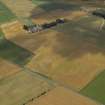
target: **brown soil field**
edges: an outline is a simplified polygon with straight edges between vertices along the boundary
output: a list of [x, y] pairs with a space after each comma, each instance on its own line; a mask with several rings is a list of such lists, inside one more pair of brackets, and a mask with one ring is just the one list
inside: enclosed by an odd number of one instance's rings
[[79, 94], [72, 91], [73, 90], [66, 89], [62, 87], [58, 87], [54, 89], [46, 94], [42, 96], [38, 99], [26, 105], [99, 105], [101, 104], [97, 103], [94, 101], [90, 99], [80, 95]]
[[0, 0], [9, 8], [10, 8], [11, 11], [15, 14], [20, 17], [29, 17], [31, 12], [34, 8], [35, 6], [31, 1], [27, 0], [14, 0], [16, 1], [12, 0]]
[[0, 79], [2, 79], [6, 78], [6, 77], [14, 74], [21, 71], [21, 68], [16, 65], [9, 62], [5, 60], [1, 59], [0, 60]]

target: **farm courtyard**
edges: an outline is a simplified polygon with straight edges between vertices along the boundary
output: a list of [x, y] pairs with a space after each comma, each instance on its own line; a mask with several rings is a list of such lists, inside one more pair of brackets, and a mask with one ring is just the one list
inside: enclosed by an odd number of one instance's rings
[[105, 43], [105, 4], [104, 0], [42, 0], [0, 0], [0, 105], [105, 105]]

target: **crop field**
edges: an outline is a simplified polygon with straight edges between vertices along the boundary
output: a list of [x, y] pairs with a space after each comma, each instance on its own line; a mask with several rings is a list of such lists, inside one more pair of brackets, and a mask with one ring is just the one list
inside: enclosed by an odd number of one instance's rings
[[[74, 10], [78, 10], [76, 9], [80, 8], [80, 6], [70, 3], [72, 4], [68, 3], [66, 3], [62, 2], [64, 3], [60, 2], [62, 3], [55, 1], [57, 2], [53, 1], [51, 2], [50, 0], [50, 2], [47, 0], [43, 1], [37, 0], [28, 1], [30, 0], [15, 0], [15, 2], [12, 0], [1, 0], [1, 2], [5, 4], [18, 18], [19, 19], [30, 18], [36, 22], [35, 19], [38, 17], [42, 19], [42, 22], [44, 18], [50, 20], [49, 19], [51, 16], [54, 20], [57, 16], [57, 18], [66, 15], [71, 11]], [[61, 12], [63, 13], [61, 16]], [[45, 17], [43, 16], [46, 15]], [[44, 17], [42, 18], [40, 17]]]
[[89, 15], [91, 16], [86, 16], [83, 18], [81, 18], [77, 21], [75, 21], [76, 24], [81, 26], [89, 30], [92, 30], [98, 33], [98, 32], [102, 32], [100, 33], [105, 32], [104, 30], [105, 28], [105, 23], [102, 28], [102, 25], [104, 21], [104, 20], [105, 19], [101, 18], [94, 16]]
[[10, 62], [17, 63], [15, 64], [23, 65], [27, 63], [28, 63], [28, 62], [34, 54], [27, 50], [19, 46], [18, 46], [12, 42], [6, 39], [5, 38], [5, 33], [2, 31], [4, 30], [0, 31], [0, 58], [2, 58], [9, 61]]
[[[105, 86], [105, 19], [95, 16], [93, 16], [92, 11], [95, 9], [104, 7], [104, 2], [97, 1], [97, 2], [84, 1], [78, 0], [17, 0], [0, 0], [0, 105], [101, 105], [105, 104], [105, 94], [104, 96]], [[62, 20], [62, 25], [60, 21], [56, 26], [52, 26], [54, 22], [58, 20]], [[47, 22], [51, 27], [50, 28], [42, 27], [43, 24], [44, 26]], [[68, 21], [63, 23], [63, 19]]]
[[101, 73], [99, 74], [101, 75], [99, 75], [91, 82], [84, 88], [79, 92], [93, 99], [98, 101], [103, 104], [105, 104], [105, 92], [104, 94], [105, 88], [105, 70]]
[[24, 33], [25, 33], [25, 30], [23, 30], [23, 24], [20, 22], [16, 20], [16, 21], [6, 23], [1, 25], [1, 28], [3, 32], [5, 35], [6, 39], [8, 39], [8, 40], [16, 36], [17, 35]]
[[[101, 33], [103, 36], [103, 41], [100, 37], [98, 33], [96, 33], [92, 28], [91, 30], [84, 27], [74, 22], [74, 25], [71, 21], [70, 23], [60, 26], [57, 27], [52, 30], [47, 31], [47, 32], [45, 35], [44, 33], [38, 36], [37, 38], [37, 41], [39, 36], [42, 37], [43, 37], [47, 40], [46, 41], [42, 43], [36, 51], [35, 53], [36, 55], [32, 59], [26, 66], [31, 69], [34, 70], [34, 69], [43, 74], [48, 76], [49, 77], [73, 88], [79, 91], [81, 89], [85, 86], [92, 80], [101, 72], [104, 70], [105, 66], [105, 60], [104, 47], [105, 49], [104, 43], [105, 35]], [[71, 29], [70, 31], [70, 27], [72, 27]], [[103, 43], [103, 47], [102, 45]], [[83, 78], [84, 76], [84, 80]]]
[[39, 99], [28, 104], [25, 105], [102, 105], [85, 97], [80, 95], [79, 94], [72, 91], [72, 90], [61, 87], [56, 87], [56, 88], [49, 92], [45, 95], [39, 98]]
[[27, 0], [14, 0], [16, 1], [12, 0], [0, 0], [15, 14], [17, 15], [15, 16], [22, 17], [29, 17], [30, 16], [30, 12], [34, 9], [35, 6], [31, 1]]
[[33, 98], [37, 98], [39, 96], [44, 92], [47, 92], [48, 90], [53, 88], [53, 85], [41, 79], [41, 76], [40, 78], [32, 73], [27, 71], [24, 71], [24, 70], [20, 72], [5, 79], [0, 81], [0, 91], [1, 89], [0, 96], [0, 104], [3, 105], [23, 105], [23, 104], [28, 102], [29, 101]]
[[68, 10], [75, 10], [79, 9], [79, 5], [67, 3], [64, 3], [60, 2], [62, 3], [58, 2], [47, 2], [49, 3], [45, 3], [38, 5], [38, 6], [44, 10], [49, 12], [52, 11], [59, 9], [64, 9], [65, 11]]
[[[31, 52], [35, 54], [36, 54], [37, 49], [43, 44], [43, 46], [45, 42], [46, 44], [47, 37], [45, 37], [45, 36], [48, 36], [48, 34], [53, 34], [57, 32], [52, 30], [47, 31], [49, 30], [46, 30], [35, 34], [34, 32], [34, 34], [30, 34], [30, 35], [27, 33], [20, 31], [20, 33], [15, 34], [11, 35], [13, 34], [9, 35], [7, 34], [5, 35], [8, 40], [12, 40], [10, 41], [13, 42], [17, 45], [29, 50]], [[46, 35], [44, 36], [44, 34]], [[5, 31], [6, 33], [6, 30]]]
[[59, 18], [65, 18], [69, 20], [73, 19], [71, 20], [79, 19], [81, 17], [86, 16], [86, 13], [82, 11], [73, 11], [71, 12], [70, 10], [66, 11], [62, 9], [60, 9], [53, 11], [49, 12], [45, 12], [35, 16], [32, 16], [32, 19], [33, 23], [41, 24], [46, 23], [52, 21], [54, 21]]
[[28, 51], [34, 54], [36, 54], [36, 50], [46, 41], [46, 39], [42, 34], [41, 36], [39, 35], [29, 34], [31, 35], [23, 33], [21, 34], [16, 34], [18, 35], [14, 37], [10, 37], [9, 40], [10, 40], [15, 43], [15, 44], [24, 48], [28, 50], [30, 50]]
[[16, 18], [14, 14], [8, 9], [10, 8], [7, 8], [0, 0], [0, 24], [10, 21], [14, 20]]
[[12, 75], [13, 75], [21, 71], [21, 68], [20, 67], [9, 62], [5, 60], [0, 58], [0, 80]]
[[22, 48], [11, 42], [6, 39], [2, 39], [4, 40], [0, 40], [0, 57], [4, 59], [11, 61], [9, 62], [14, 62], [14, 63], [22, 65], [26, 64], [33, 55], [32, 53], [23, 48]]
[[[36, 34], [31, 34], [29, 35], [24, 33], [22, 34], [17, 33], [17, 35], [13, 37], [10, 36], [6, 36], [12, 41], [18, 45], [27, 49], [36, 55], [33, 57], [31, 61], [26, 65], [28, 68], [38, 70], [38, 72], [42, 73], [45, 75], [49, 76], [49, 77], [59, 81], [64, 84], [68, 85], [78, 90], [79, 90], [85, 86], [92, 80], [94, 79], [94, 77], [104, 70], [105, 66], [104, 64], [105, 62], [104, 50], [103, 49], [105, 48], [104, 43], [104, 36], [103, 32], [101, 33], [103, 36], [99, 36], [96, 29], [100, 26], [101, 20], [100, 20], [96, 18], [90, 17], [88, 18], [84, 18], [73, 24], [72, 22], [69, 23], [62, 26], [59, 26], [50, 30], [46, 30], [42, 32], [40, 32]], [[87, 24], [83, 24], [80, 22], [87, 20]], [[70, 31], [70, 27], [76, 27], [71, 30]], [[69, 72], [65, 72], [65, 68], [67, 71]], [[79, 71], [81, 75], [78, 75]], [[82, 78], [84, 75], [85, 79]], [[74, 78], [74, 77], [78, 77], [79, 78]], [[85, 72], [84, 70], [85, 67]]]
[[[52, 2], [54, 1], [50, 2], [46, 0], [45, 2], [43, 1], [42, 1], [38, 0], [40, 1], [34, 0], [33, 1], [36, 5], [38, 1], [39, 3], [36, 7], [32, 12], [30, 17], [31, 17], [34, 23], [42, 23], [40, 24], [51, 21], [52, 20], [54, 20], [58, 18], [65, 18], [69, 19], [67, 18], [71, 19], [69, 18], [73, 15], [72, 12], [74, 11], [78, 11], [80, 10], [80, 6], [72, 3], [66, 3], [62, 2], [64, 3], [58, 1], [54, 2]], [[82, 13], [84, 12], [81, 12], [82, 16], [83, 15]]]
[[[50, 29], [37, 33], [33, 33], [33, 34], [25, 32], [22, 27], [23, 25], [22, 23], [16, 20], [17, 21], [14, 21], [10, 23], [4, 24], [1, 26], [2, 30], [5, 34], [6, 39], [7, 39], [24, 48], [32, 52], [33, 53], [35, 53], [37, 48], [39, 48], [39, 47], [41, 44], [42, 42], [44, 45], [44, 41], [46, 44], [46, 38], [48, 39], [47, 37], [43, 37], [49, 34], [53, 34], [57, 33], [57, 31], [52, 29]], [[55, 21], [57, 18], [57, 16], [54, 16], [55, 12], [52, 12], [51, 15], [52, 15], [51, 17], [49, 16], [47, 17], [48, 14], [42, 14], [40, 18], [40, 16], [35, 18], [34, 20], [33, 18], [33, 22], [39, 24], [37, 23], [43, 24], [44, 22], [48, 22], [50, 18], [50, 21]], [[78, 18], [78, 19], [82, 16], [83, 16], [87, 15], [83, 12], [78, 11], [72, 12], [71, 13], [71, 17], [69, 13], [65, 12], [64, 13], [63, 15], [65, 16], [62, 16], [70, 19], [73, 19]], [[59, 11], [55, 11], [60, 13], [56, 13], [59, 14], [59, 17], [62, 13], [62, 10], [57, 10]], [[48, 18], [43, 18], [42, 20], [42, 17], [46, 17]]]

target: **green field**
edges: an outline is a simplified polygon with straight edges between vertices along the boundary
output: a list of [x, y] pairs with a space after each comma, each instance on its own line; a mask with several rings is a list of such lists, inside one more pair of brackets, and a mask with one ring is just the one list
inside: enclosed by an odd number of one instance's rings
[[100, 102], [101, 103], [105, 104], [105, 71], [103, 72], [99, 75], [89, 84], [83, 89], [79, 92], [87, 96]]
[[2, 23], [10, 21], [16, 18], [16, 17], [4, 4], [0, 2], [0, 24], [2, 24]]
[[21, 64], [22, 65], [26, 64], [33, 55], [32, 53], [27, 50], [20, 47], [9, 41], [5, 39], [1, 39], [3, 40], [0, 40], [0, 57], [4, 59], [8, 60], [17, 64]]
[[51, 84], [48, 82], [47, 82], [41, 77], [30, 72], [31, 71], [26, 71], [22, 70], [24, 71], [19, 72], [16, 74], [6, 78], [6, 79], [0, 81], [0, 104], [3, 105], [24, 105], [24, 103], [29, 103], [27, 102], [32, 101], [32, 98], [35, 99], [40, 96], [44, 93], [46, 93], [48, 90], [53, 88], [53, 84]]

